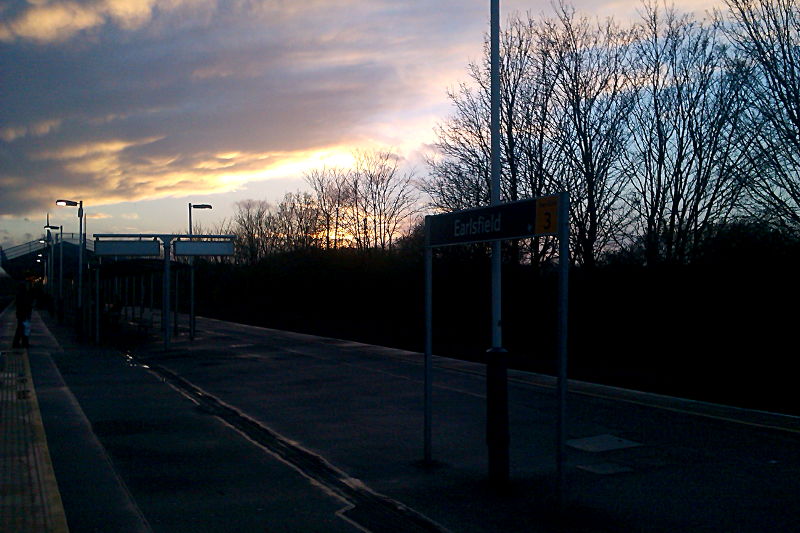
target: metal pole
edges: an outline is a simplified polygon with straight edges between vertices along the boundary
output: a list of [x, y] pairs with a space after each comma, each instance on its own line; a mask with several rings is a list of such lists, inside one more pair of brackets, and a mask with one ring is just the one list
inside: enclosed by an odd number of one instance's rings
[[48, 291], [51, 301], [51, 313], [52, 311], [52, 301], [55, 295], [54, 285], [55, 283], [55, 274], [54, 276], [55, 264], [54, 254], [55, 250], [55, 235], [51, 233], [49, 229], [48, 230]]
[[100, 313], [101, 309], [100, 296], [100, 269], [98, 263], [95, 273], [95, 283], [96, 287], [95, 296], [96, 300], [95, 311], [96, 314], [95, 319], [95, 342], [98, 346], [100, 343]]
[[195, 280], [194, 261], [194, 257], [190, 257], [190, 290], [189, 288], [190, 296], [190, 340], [194, 341], [195, 333], [195, 324], [196, 320], [195, 313]]
[[164, 349], [169, 351], [171, 334], [170, 323], [170, 255], [171, 237], [163, 237], [164, 261], [164, 277], [162, 285], [162, 326], [164, 338]]
[[425, 333], [424, 356], [424, 460], [427, 464], [432, 462], [432, 282], [432, 255], [432, 249], [429, 245], [430, 226], [429, 217], [425, 219], [425, 249], [424, 253], [425, 271]]
[[[499, 67], [500, 63], [499, 48], [499, 0], [491, 0], [491, 29], [490, 33], [491, 41], [491, 196], [491, 205], [500, 205], [501, 172], [500, 159], [500, 84]], [[496, 348], [502, 346], [501, 310], [501, 267], [501, 241], [492, 241], [492, 346]]]
[[82, 306], [82, 279], [83, 257], [83, 210], [82, 199], [79, 203], [78, 218], [79, 216], [79, 240], [78, 263], [78, 291], [77, 306], [79, 310]]
[[58, 322], [61, 323], [63, 319], [63, 224], [58, 228], [60, 229], [59, 238], [59, 270], [58, 293]]
[[177, 337], [179, 333], [179, 281], [180, 277], [179, 274], [179, 270], [176, 270], [175, 276], [175, 287], [174, 310], [174, 333]]
[[79, 219], [79, 238], [78, 261], [78, 289], [76, 311], [77, 309], [77, 328], [79, 339], [84, 339], [84, 326], [83, 303], [83, 285], [84, 235], [84, 218], [83, 203], [81, 199], [79, 203], [78, 215]]
[[[52, 267], [51, 263], [52, 257], [52, 237], [49, 227], [46, 231], [46, 243], [47, 257], [45, 262], [46, 266], [46, 293], [52, 297]], [[47, 224], [49, 225], [49, 214]]]
[[55, 286], [57, 282], [55, 272], [55, 248], [57, 235], [53, 233], [51, 237], [49, 258], [48, 277], [49, 294], [51, 299], [51, 313], [53, 310], [53, 301], [55, 298]]
[[54, 295], [53, 284], [53, 278], [55, 277], [53, 273], [54, 269], [54, 262], [53, 258], [54, 246], [54, 242], [53, 244], [54, 237], [49, 229], [47, 231], [47, 244], [48, 248], [47, 269], [48, 272], [47, 277], [47, 281], [48, 295], [50, 296], [51, 300]]
[[154, 279], [155, 275], [152, 271], [150, 275], [149, 307], [149, 311], [150, 327], [153, 327], [154, 317], [153, 318], [154, 312]]
[[51, 307], [52, 305], [52, 301], [55, 296], [55, 286], [56, 282], [55, 269], [55, 243], [56, 235], [51, 233], [51, 238], [49, 246], [48, 278], [48, 283], [49, 293], [51, 300]]
[[566, 402], [568, 386], [567, 371], [568, 313], [568, 298], [570, 261], [569, 256], [569, 194], [563, 191], [559, 198], [558, 216], [559, 230], [559, 285], [558, 308], [558, 408], [557, 435], [557, 469], [559, 500], [560, 508], [564, 510], [566, 503]]
[[49, 293], [51, 300], [51, 307], [52, 305], [52, 301], [55, 297], [55, 286], [56, 282], [55, 267], [55, 245], [56, 235], [51, 233], [51, 238], [49, 246], [48, 278]]
[[[486, 432], [490, 480], [497, 484], [505, 484], [509, 478], [509, 439], [507, 385], [507, 355], [502, 347], [501, 304], [501, 241], [493, 241], [491, 247], [492, 347], [489, 351], [486, 380], [487, 392], [487, 415]], [[500, 205], [501, 173], [500, 146], [500, 13], [499, 0], [491, 0], [490, 31], [491, 78], [490, 82], [491, 102], [491, 205]]]
[[[194, 261], [194, 257], [190, 257], [189, 261], [190, 263], [190, 298], [189, 321], [189, 333], [190, 341], [193, 341], [195, 336], [195, 284]], [[188, 207], [189, 230], [190, 240], [193, 233], [192, 214], [192, 204], [189, 202]]]

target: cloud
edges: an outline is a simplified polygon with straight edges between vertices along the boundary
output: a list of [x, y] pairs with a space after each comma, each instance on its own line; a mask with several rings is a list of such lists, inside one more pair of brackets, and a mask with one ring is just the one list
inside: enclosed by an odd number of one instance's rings
[[153, 7], [157, 2], [154, 0], [107, 0], [101, 9], [105, 12], [105, 14], [122, 28], [128, 30], [138, 28], [150, 20]]
[[32, 156], [35, 159], [48, 159], [61, 160], [84, 159], [91, 156], [110, 154], [116, 154], [134, 146], [139, 146], [157, 141], [159, 137], [146, 139], [130, 141], [118, 140], [100, 141], [80, 144], [64, 147], [54, 150], [46, 150]]
[[0, 128], [0, 138], [8, 143], [20, 138], [27, 136], [42, 137], [57, 129], [60, 125], [62, 121], [58, 119], [40, 121], [29, 125], [10, 127], [6, 127]]
[[[70, 1], [32, 2], [0, 24], [0, 41], [10, 42], [19, 41], [31, 41], [38, 44], [45, 44], [65, 41], [75, 37], [82, 32], [97, 28], [107, 23], [113, 24], [124, 30], [133, 30], [141, 27], [150, 21], [156, 4], [155, 0], [106, 0], [85, 3]], [[180, 7], [184, 2], [165, 2], [159, 2], [159, 9], [168, 10]]]
[[[467, 61], [480, 58], [489, 13], [486, 0], [306, 0], [302, 1], [196, 0], [18, 0], [0, 6], [0, 67], [3, 89], [0, 93], [0, 218], [44, 212], [59, 197], [81, 199], [91, 206], [192, 195], [237, 192], [269, 179], [299, 182], [304, 172], [322, 164], [346, 166], [351, 150], [383, 144], [402, 151], [407, 158], [431, 140], [432, 125], [451, 111], [445, 90], [464, 78]], [[504, 15], [515, 9], [549, 11], [548, 3], [510, 0], [503, 4]]]
[[22, 13], [15, 19], [0, 25], [0, 41], [12, 41], [16, 39], [48, 42], [62, 40], [70, 37], [80, 31], [99, 25], [103, 20], [102, 16], [96, 10], [71, 2], [48, 5], [34, 5]]

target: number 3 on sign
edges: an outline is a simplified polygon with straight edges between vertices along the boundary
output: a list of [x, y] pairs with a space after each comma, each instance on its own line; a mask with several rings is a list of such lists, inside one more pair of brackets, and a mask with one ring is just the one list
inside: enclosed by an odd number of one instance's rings
[[535, 231], [537, 235], [546, 234], [556, 234], [558, 231], [558, 201], [560, 199], [556, 196], [543, 197], [538, 199], [536, 205], [536, 226]]

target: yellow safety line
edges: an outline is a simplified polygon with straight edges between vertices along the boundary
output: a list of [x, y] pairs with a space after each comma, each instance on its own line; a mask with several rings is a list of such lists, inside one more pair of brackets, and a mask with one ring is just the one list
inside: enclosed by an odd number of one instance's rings
[[48, 532], [57, 533], [68, 533], [68, 527], [63, 504], [52, 464], [35, 388], [33, 382], [27, 348], [23, 353], [24, 371], [29, 383], [31, 407], [31, 421], [34, 438], [33, 443], [41, 486], [43, 502], [48, 526]]

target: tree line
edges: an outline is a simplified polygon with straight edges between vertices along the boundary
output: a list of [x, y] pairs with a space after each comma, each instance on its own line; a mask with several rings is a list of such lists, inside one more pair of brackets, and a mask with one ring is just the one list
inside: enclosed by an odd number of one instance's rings
[[[641, 7], [639, 20], [627, 25], [580, 16], [569, 4], [559, 3], [550, 17], [515, 14], [508, 19], [501, 34], [501, 200], [513, 201], [567, 190], [571, 198], [571, 253], [574, 263], [590, 268], [622, 253], [641, 264], [685, 264], [695, 261], [707, 242], [733, 225], [760, 226], [795, 236], [800, 223], [800, 12], [795, 0], [725, 0], [727, 9], [703, 20], [648, 0]], [[304, 175], [310, 191], [287, 193], [276, 205], [254, 199], [238, 203], [235, 215], [217, 230], [238, 235], [237, 262], [252, 264], [273, 253], [312, 249], [390, 250], [420, 231], [420, 211], [442, 212], [486, 205], [490, 203], [490, 67], [488, 40], [481, 59], [468, 65], [468, 79], [447, 92], [455, 112], [437, 126], [434, 151], [427, 159], [427, 174], [420, 179], [400, 169], [400, 158], [389, 151], [358, 152], [352, 168], [319, 168]], [[558, 251], [550, 237], [530, 239], [510, 246], [515, 261], [537, 265], [550, 261]]]

